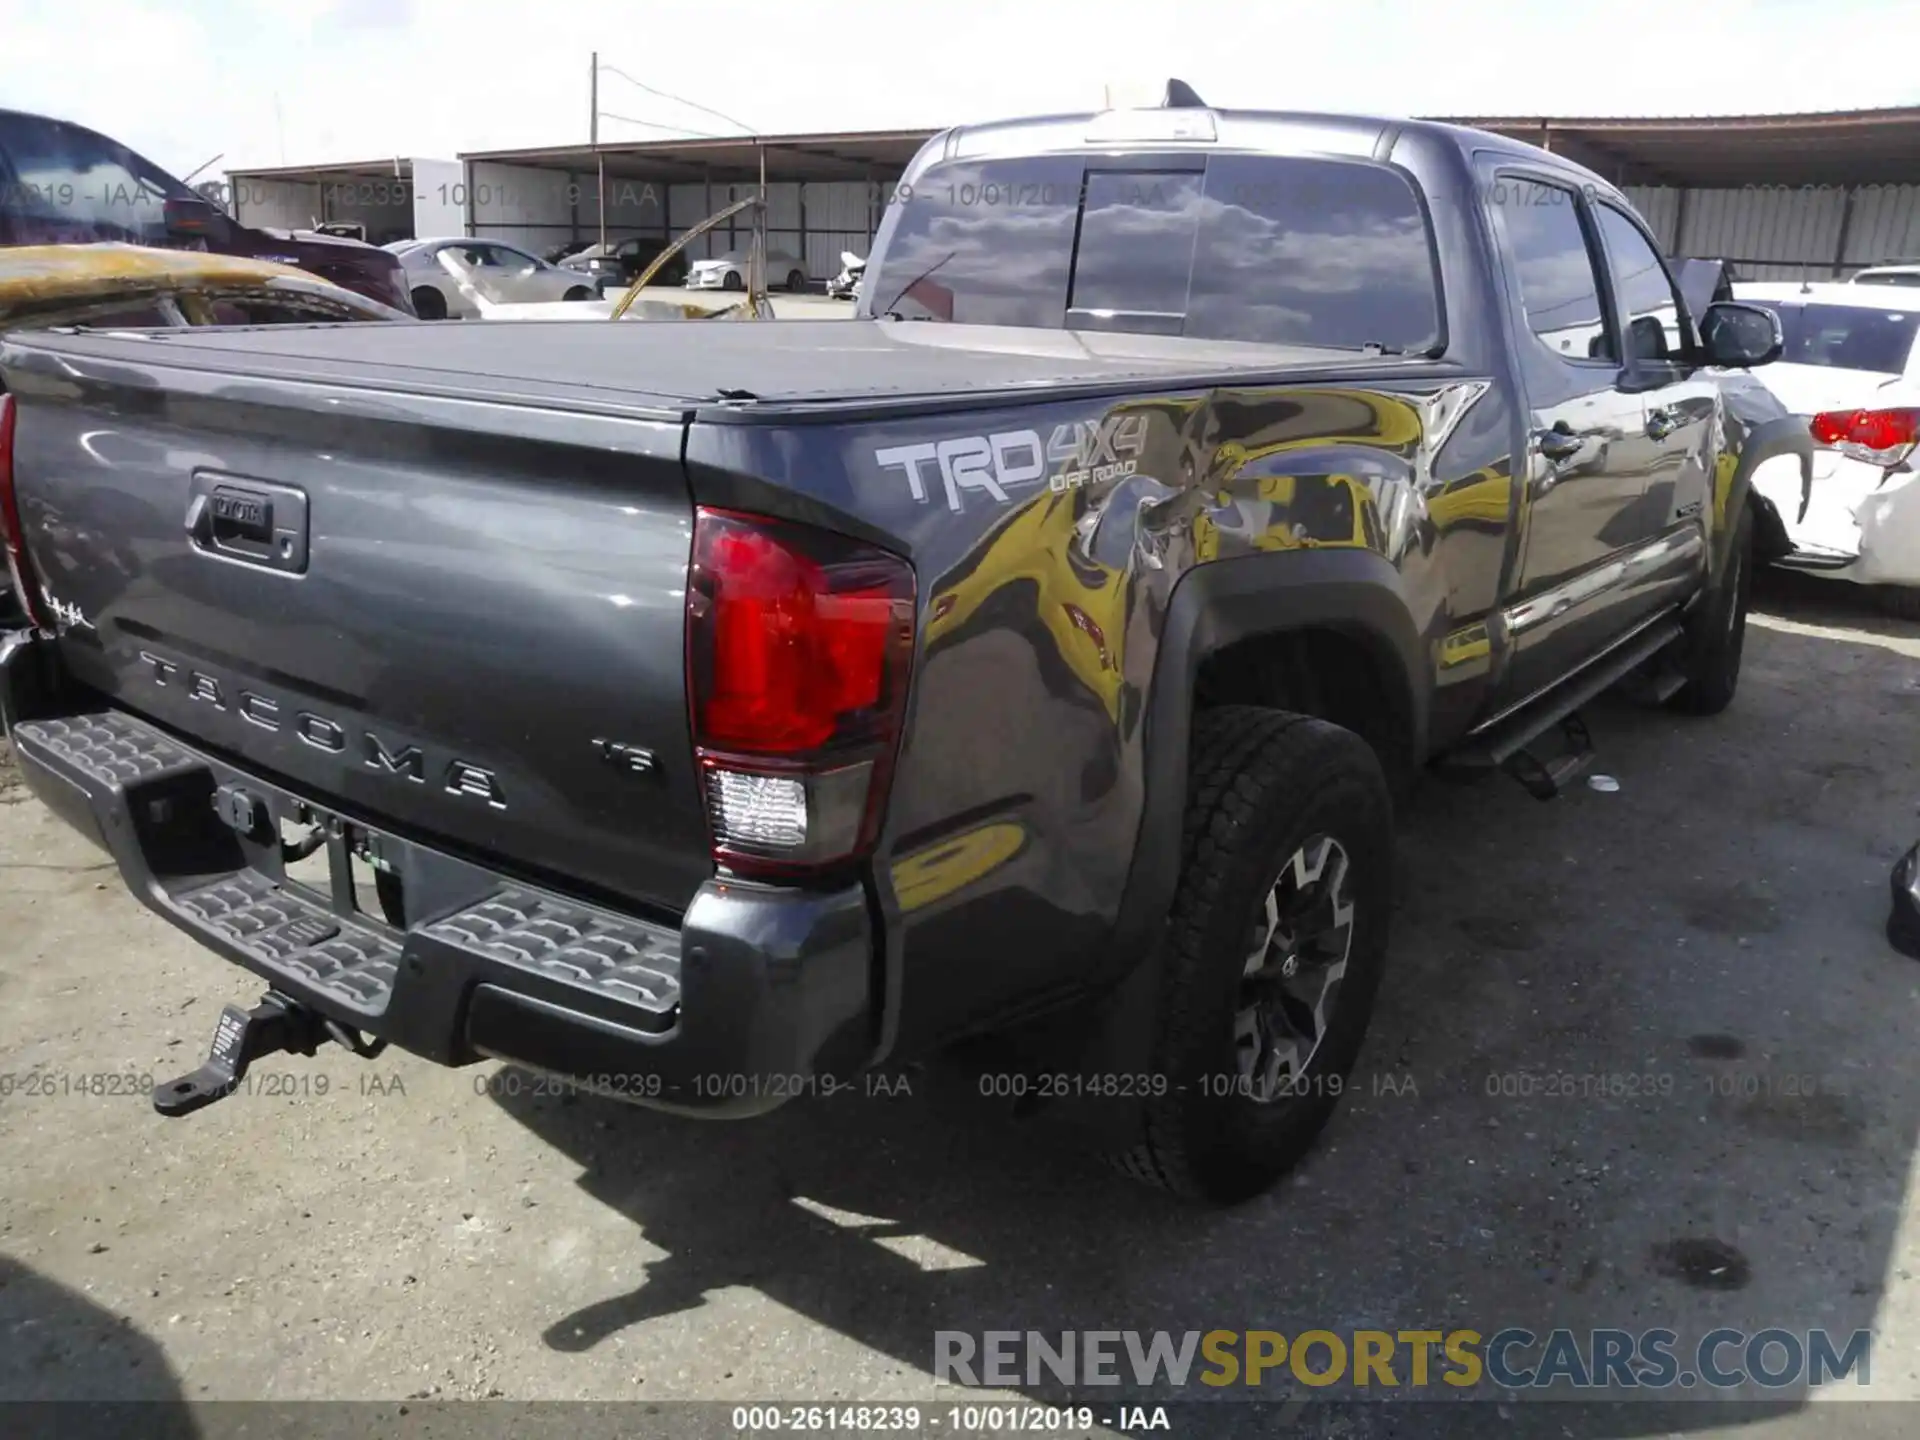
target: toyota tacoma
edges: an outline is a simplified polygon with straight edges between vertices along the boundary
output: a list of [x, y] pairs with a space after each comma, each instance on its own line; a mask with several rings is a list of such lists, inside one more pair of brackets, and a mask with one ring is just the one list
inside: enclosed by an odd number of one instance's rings
[[31, 623], [6, 641], [0, 691], [22, 775], [42, 801], [105, 846], [139, 900], [269, 987], [259, 1005], [225, 1012], [206, 1067], [154, 1090], [170, 1115], [216, 1100], [260, 1053], [392, 1044], [446, 1065], [500, 1058], [685, 1113], [751, 1115], [792, 1093], [988, 1036], [1054, 1076], [1125, 1169], [1179, 1192], [1223, 1203], [1259, 1192], [1311, 1145], [1356, 1057], [1386, 959], [1396, 797], [1425, 769], [1504, 770], [1551, 798], [1591, 753], [1579, 708], [1615, 683], [1697, 716], [1734, 698], [1752, 569], [1785, 543], [1748, 482], [1761, 459], [1807, 452], [1806, 428], [1734, 376], [1780, 351], [1776, 317], [1732, 302], [1689, 307], [1641, 218], [1601, 177], [1526, 144], [1444, 124], [1212, 110], [1177, 82], [1161, 106], [947, 130], [919, 152], [881, 224], [856, 318], [761, 325], [362, 325], [14, 335], [0, 350], [0, 510]]

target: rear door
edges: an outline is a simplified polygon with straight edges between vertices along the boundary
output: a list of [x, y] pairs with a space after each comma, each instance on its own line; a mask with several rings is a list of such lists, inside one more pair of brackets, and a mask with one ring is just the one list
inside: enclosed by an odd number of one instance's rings
[[1635, 218], [1602, 198], [1593, 207], [1607, 256], [1613, 305], [1624, 340], [1622, 383], [1640, 398], [1646, 462], [1642, 504], [1638, 522], [1655, 544], [1651, 556], [1626, 589], [1623, 616], [1633, 621], [1689, 593], [1705, 563], [1704, 535], [1713, 502], [1720, 394], [1712, 375], [1696, 366], [1694, 326], [1690, 310], [1650, 237]]
[[1517, 578], [1504, 610], [1514, 649], [1499, 699], [1514, 704], [1563, 677], [1627, 627], [1619, 601], [1630, 584], [1628, 561], [1654, 536], [1643, 506], [1651, 463], [1641, 397], [1623, 378], [1620, 329], [1607, 304], [1608, 285], [1598, 236], [1584, 199], [1571, 183], [1550, 173], [1490, 166], [1481, 170], [1514, 316], [1516, 356], [1527, 409], [1529, 452], [1516, 471], [1526, 476], [1522, 546]]
[[532, 257], [504, 245], [485, 241], [472, 243], [466, 247], [474, 258], [483, 293], [505, 302], [523, 302], [556, 298], [543, 292], [534, 282], [541, 268]]

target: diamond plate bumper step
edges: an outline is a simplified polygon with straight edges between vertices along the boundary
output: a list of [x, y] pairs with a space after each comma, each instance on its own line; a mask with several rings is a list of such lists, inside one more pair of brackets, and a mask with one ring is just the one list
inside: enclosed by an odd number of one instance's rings
[[[532, 887], [362, 826], [350, 828], [397, 860], [407, 890], [410, 925], [402, 931], [287, 879], [273, 826], [234, 818], [287, 814], [308, 803], [188, 749], [144, 721], [111, 710], [63, 718], [19, 721], [11, 734], [22, 753], [75, 783], [102, 821], [101, 835], [144, 900], [196, 936], [262, 975], [289, 1005], [309, 1006], [344, 1027], [376, 1027], [391, 1012], [405, 1022], [409, 986], [432, 992], [453, 973], [462, 985], [491, 984], [656, 1034], [672, 1027], [682, 998], [679, 931]], [[226, 855], [220, 866], [180, 858]], [[269, 1038], [286, 1026], [262, 1015]]]

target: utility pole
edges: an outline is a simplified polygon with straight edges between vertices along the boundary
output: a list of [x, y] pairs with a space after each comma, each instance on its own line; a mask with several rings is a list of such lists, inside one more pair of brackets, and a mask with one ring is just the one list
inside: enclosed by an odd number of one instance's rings
[[596, 49], [591, 55], [590, 106], [592, 113], [590, 121], [590, 145], [596, 154], [596, 207], [598, 218], [598, 242], [604, 255], [607, 241], [606, 206], [606, 178], [604, 154], [600, 152], [598, 140], [598, 53]]
[[756, 218], [754, 239], [757, 252], [760, 288], [755, 295], [763, 295], [768, 285], [768, 262], [766, 229], [768, 216], [767, 205], [766, 154], [764, 141], [757, 144], [759, 170], [758, 203], [755, 210]]

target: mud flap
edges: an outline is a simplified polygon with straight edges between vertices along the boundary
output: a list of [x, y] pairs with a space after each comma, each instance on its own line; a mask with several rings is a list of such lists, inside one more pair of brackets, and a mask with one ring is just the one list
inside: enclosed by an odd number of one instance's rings
[[1901, 954], [1920, 960], [1920, 844], [1916, 844], [1896, 863], [1891, 876], [1891, 911], [1887, 924], [1887, 935], [1890, 942]]

